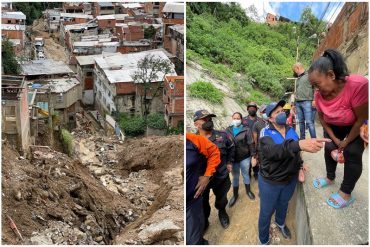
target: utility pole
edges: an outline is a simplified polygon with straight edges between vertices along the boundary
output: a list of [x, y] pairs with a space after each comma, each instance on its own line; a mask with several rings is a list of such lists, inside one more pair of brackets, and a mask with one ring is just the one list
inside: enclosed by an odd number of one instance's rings
[[52, 108], [51, 91], [51, 87], [49, 84], [48, 93], [48, 114], [49, 112], [48, 117], [48, 124], [50, 136], [50, 146], [54, 145], [53, 144], [53, 132], [52, 115]]

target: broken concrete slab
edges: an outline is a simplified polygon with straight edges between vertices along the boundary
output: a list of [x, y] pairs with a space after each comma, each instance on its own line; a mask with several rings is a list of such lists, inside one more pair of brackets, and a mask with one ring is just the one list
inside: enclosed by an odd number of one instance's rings
[[167, 219], [157, 223], [154, 223], [143, 229], [138, 235], [141, 240], [142, 240], [143, 244], [151, 244], [159, 240], [160, 239], [165, 239], [169, 238], [175, 233], [181, 229], [181, 228], [176, 225], [170, 220]]

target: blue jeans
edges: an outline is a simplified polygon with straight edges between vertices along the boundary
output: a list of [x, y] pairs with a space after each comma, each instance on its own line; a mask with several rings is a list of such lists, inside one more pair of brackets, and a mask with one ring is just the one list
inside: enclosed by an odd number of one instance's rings
[[239, 162], [235, 162], [233, 165], [232, 172], [233, 177], [232, 182], [233, 187], [237, 187], [239, 186], [239, 182], [240, 170], [241, 170], [244, 181], [244, 184], [250, 184], [249, 168], [251, 159], [251, 157], [249, 157]]
[[305, 139], [305, 129], [307, 123], [308, 127], [310, 134], [311, 138], [316, 138], [315, 126], [314, 125], [313, 118], [312, 101], [297, 101], [296, 104], [296, 111], [298, 119], [298, 121], [300, 129], [300, 139]]
[[259, 174], [258, 185], [259, 183], [260, 205], [260, 211], [258, 224], [259, 234], [259, 239], [262, 244], [267, 244], [269, 240], [269, 230], [270, 226], [271, 218], [275, 211], [275, 222], [281, 227], [285, 226], [285, 222], [289, 201], [293, 194], [298, 180], [298, 176], [294, 177], [288, 184], [273, 184], [266, 182]]

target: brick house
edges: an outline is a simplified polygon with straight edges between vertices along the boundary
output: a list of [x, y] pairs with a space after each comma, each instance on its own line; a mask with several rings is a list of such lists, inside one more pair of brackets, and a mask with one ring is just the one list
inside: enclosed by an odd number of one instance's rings
[[343, 6], [339, 14], [333, 23], [331, 24], [329, 29], [324, 38], [320, 41], [320, 45], [313, 55], [313, 60], [314, 60], [321, 56], [325, 49], [332, 48], [338, 49], [343, 55], [346, 61], [348, 67], [351, 73], [368, 74], [368, 24], [369, 14], [368, 3], [362, 2], [346, 2]]
[[7, 38], [13, 44], [14, 52], [19, 53], [23, 50], [25, 41], [26, 20], [26, 16], [21, 12], [17, 11], [19, 12], [3, 12], [1, 18], [2, 18], [1, 25], [1, 34], [2, 38]]
[[165, 112], [165, 119], [168, 126], [174, 127], [178, 127], [184, 124], [184, 76], [166, 76], [164, 83], [163, 96], [163, 100]]
[[2, 75], [2, 94], [1, 92], [2, 100], [2, 138], [7, 140], [16, 145], [19, 151], [25, 151], [28, 149], [30, 137], [30, 123], [28, 105], [28, 91], [27, 84], [23, 76], [14, 76]]
[[[137, 63], [147, 55], [150, 54], [165, 60], [169, 60], [165, 53], [161, 51], [145, 51], [147, 52], [142, 52], [126, 54], [117, 54], [113, 56], [95, 58], [94, 79], [94, 92], [95, 104], [100, 109], [109, 112], [125, 112], [135, 114], [141, 114], [141, 102], [143, 90], [143, 86], [134, 82], [132, 75], [137, 69]], [[152, 102], [150, 112], [163, 112], [162, 93], [158, 94], [153, 98], [152, 92], [156, 91], [161, 85], [161, 81], [154, 81], [151, 85], [151, 89], [147, 96], [146, 100], [151, 100]], [[165, 75], [158, 75], [159, 80]], [[173, 69], [172, 75], [176, 75]]]
[[172, 44], [170, 30], [170, 26], [177, 25], [183, 25], [184, 23], [184, 4], [182, 3], [166, 3], [162, 11], [162, 18], [164, 26], [164, 31], [163, 44], [165, 49], [169, 51], [171, 51]]

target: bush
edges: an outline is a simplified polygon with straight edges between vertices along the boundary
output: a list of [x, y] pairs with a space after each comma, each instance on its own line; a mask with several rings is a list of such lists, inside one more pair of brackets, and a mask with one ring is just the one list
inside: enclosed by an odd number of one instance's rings
[[62, 129], [61, 132], [61, 139], [63, 148], [65, 153], [66, 153], [70, 156], [72, 156], [73, 152], [73, 137], [69, 131], [65, 129]]
[[191, 97], [200, 98], [208, 101], [212, 103], [216, 103], [220, 104], [223, 100], [224, 94], [212, 84], [210, 82], [198, 81], [197, 81], [188, 86], [189, 94]]
[[178, 127], [169, 127], [167, 134], [171, 135], [175, 135], [184, 134], [184, 123], [183, 121], [179, 121], [178, 125], [176, 126]]
[[118, 121], [120, 128], [124, 130], [125, 134], [128, 136], [137, 136], [141, 135], [145, 133], [145, 123], [144, 119], [140, 116], [135, 116], [131, 117], [127, 115], [129, 114], [119, 113], [118, 116]]
[[167, 127], [166, 120], [165, 122], [164, 115], [159, 113], [154, 113], [156, 114], [151, 114], [147, 116], [147, 125], [152, 128], [159, 129], [166, 129]]

